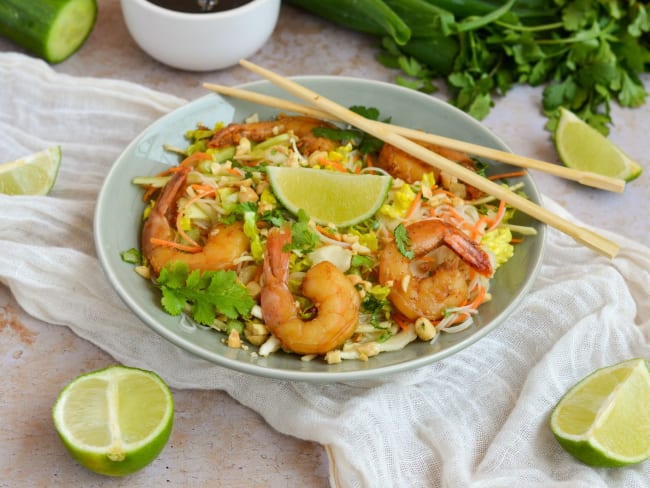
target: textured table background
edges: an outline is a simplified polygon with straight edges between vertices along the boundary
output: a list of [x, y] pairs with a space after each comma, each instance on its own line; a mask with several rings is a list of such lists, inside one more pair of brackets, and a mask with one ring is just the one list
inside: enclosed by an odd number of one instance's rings
[[[64, 328], [45, 324], [25, 315], [5, 288], [0, 286], [0, 358], [3, 375], [0, 385], [0, 487], [33, 486], [160, 486], [327, 487], [328, 458], [320, 445], [285, 436], [272, 430], [258, 415], [232, 400], [227, 394], [214, 391], [175, 391], [176, 421], [171, 440], [159, 458], [145, 470], [126, 479], [109, 479], [90, 474], [69, 458], [58, 439], [50, 420], [50, 409], [61, 387], [76, 375], [111, 364], [111, 358]], [[359, 77], [392, 82], [396, 74], [375, 62], [376, 40], [334, 26], [288, 6], [284, 6], [274, 36], [251, 60], [284, 75], [322, 74]], [[188, 73], [165, 67], [145, 55], [131, 39], [122, 20], [119, 0], [101, 0], [97, 25], [84, 47], [70, 59], [54, 67], [56, 71], [73, 75], [124, 79], [192, 100], [206, 94], [200, 83], [205, 81], [229, 85], [255, 80], [256, 76], [239, 67], [209, 73]], [[650, 105], [636, 110], [613, 110], [615, 125], [610, 136], [647, 169], [641, 178], [629, 185], [624, 194], [612, 194], [586, 188], [535, 172], [534, 176], [541, 191], [566, 207], [584, 222], [615, 231], [650, 246], [649, 144], [644, 127], [650, 122]], [[515, 152], [554, 162], [555, 154], [539, 110], [541, 90], [519, 86], [498, 103], [484, 123], [498, 134]], [[0, 51], [20, 51], [14, 44], [0, 38]]]

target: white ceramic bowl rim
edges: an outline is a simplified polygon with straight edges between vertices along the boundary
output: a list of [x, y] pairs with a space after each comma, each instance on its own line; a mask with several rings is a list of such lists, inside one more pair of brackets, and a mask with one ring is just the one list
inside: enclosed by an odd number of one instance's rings
[[182, 12], [169, 9], [159, 6], [147, 0], [130, 0], [139, 4], [141, 7], [149, 10], [156, 15], [182, 20], [190, 20], [193, 22], [207, 22], [215, 20], [216, 17], [225, 18], [232, 17], [245, 14], [249, 10], [253, 9], [258, 4], [269, 1], [270, 0], [253, 0], [246, 4], [230, 9], [222, 11], [205, 13], [198, 13]]

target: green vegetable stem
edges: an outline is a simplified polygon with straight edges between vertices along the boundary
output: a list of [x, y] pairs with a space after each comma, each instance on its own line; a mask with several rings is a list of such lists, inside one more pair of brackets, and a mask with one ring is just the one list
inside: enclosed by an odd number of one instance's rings
[[325, 1], [303, 0], [289, 0], [289, 3], [307, 10], [323, 18], [348, 28], [362, 32], [377, 35], [389, 35], [399, 44], [404, 44], [411, 36], [411, 29], [402, 19], [381, 0], [329, 0]]
[[396, 77], [396, 83], [426, 92], [435, 91], [440, 80], [446, 84], [453, 104], [480, 120], [487, 115], [498, 97], [504, 96], [514, 85], [544, 86], [541, 108], [549, 119], [547, 128], [552, 131], [557, 123], [561, 106], [569, 109], [605, 135], [612, 121], [610, 111], [612, 101], [628, 108], [644, 104], [647, 94], [641, 79], [650, 64], [650, 3], [633, 0], [379, 0], [287, 0], [292, 4], [346, 27], [381, 37], [382, 52], [378, 57], [379, 62], [400, 72]]

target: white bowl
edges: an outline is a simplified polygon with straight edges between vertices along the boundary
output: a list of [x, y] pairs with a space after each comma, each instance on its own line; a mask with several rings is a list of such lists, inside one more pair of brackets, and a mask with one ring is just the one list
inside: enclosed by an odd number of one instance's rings
[[160, 7], [146, 0], [121, 0], [122, 11], [129, 32], [141, 49], [160, 62], [175, 68], [191, 71], [208, 71], [226, 68], [251, 55], [261, 48], [269, 38], [276, 26], [281, 0], [254, 0], [240, 7], [223, 11], [207, 13], [184, 13]]

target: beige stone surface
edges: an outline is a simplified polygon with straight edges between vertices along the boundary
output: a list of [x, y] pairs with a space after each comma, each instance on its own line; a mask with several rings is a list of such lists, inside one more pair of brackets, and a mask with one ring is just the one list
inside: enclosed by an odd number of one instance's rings
[[[328, 459], [322, 446], [283, 435], [271, 429], [258, 414], [239, 404], [224, 393], [212, 391], [174, 391], [177, 406], [176, 423], [170, 442], [159, 458], [145, 470], [126, 479], [109, 479], [91, 474], [70, 459], [57, 438], [50, 419], [50, 409], [62, 385], [81, 373], [111, 364], [112, 358], [63, 327], [42, 323], [24, 314], [6, 288], [0, 286], [0, 356], [2, 375], [0, 385], [0, 487], [31, 486], [130, 486], [327, 487]], [[396, 73], [379, 65], [374, 58], [377, 53], [377, 41], [366, 36], [341, 29], [288, 6], [283, 6], [278, 26], [270, 42], [250, 59], [284, 75], [322, 74], [360, 77], [391, 82]], [[258, 79], [241, 67], [206, 73], [188, 73], [168, 68], [149, 58], [132, 41], [122, 19], [118, 0], [101, 0], [97, 26], [80, 52], [54, 68], [59, 72], [77, 76], [107, 77], [127, 80], [192, 100], [205, 94], [200, 84], [205, 81], [231, 85]], [[559, 202], [584, 222], [611, 230], [650, 245], [650, 194], [647, 126], [650, 120], [649, 105], [633, 110], [614, 109], [615, 126], [611, 137], [647, 169], [643, 176], [619, 195], [586, 188], [547, 175], [533, 174], [542, 192]], [[518, 153], [554, 162], [556, 156], [539, 109], [541, 90], [519, 86], [498, 103], [485, 123]], [[19, 51], [11, 42], [0, 38], [0, 51]]]

